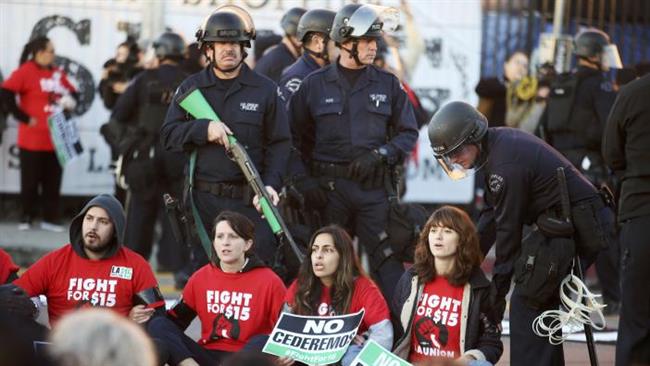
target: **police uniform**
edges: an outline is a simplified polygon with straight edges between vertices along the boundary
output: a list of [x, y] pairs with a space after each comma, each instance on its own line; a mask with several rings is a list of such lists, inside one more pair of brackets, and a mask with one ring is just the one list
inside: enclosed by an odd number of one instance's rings
[[255, 64], [255, 71], [269, 78], [275, 82], [279, 82], [284, 69], [292, 64], [296, 61], [296, 58], [284, 43], [280, 42], [263, 55]]
[[[595, 187], [563, 156], [536, 137], [520, 130], [508, 128], [490, 128], [482, 142], [483, 155], [487, 157], [483, 169], [488, 190], [487, 201], [494, 211], [495, 239], [496, 255], [492, 279], [495, 298], [496, 313], [501, 314], [505, 307], [504, 299], [509, 290], [515, 261], [521, 248], [523, 224], [532, 225], [544, 212], [557, 212], [561, 203], [557, 178], [557, 168], [564, 167], [572, 208], [572, 218], [576, 232], [575, 237], [578, 252], [587, 263], [593, 260], [599, 249], [616, 243], [613, 210], [604, 203]], [[515, 365], [564, 365], [562, 347], [550, 345], [547, 339], [535, 335], [531, 328], [532, 321], [546, 309], [534, 310], [525, 304], [519, 290], [519, 285], [515, 285], [510, 307], [511, 351], [511, 363]], [[559, 304], [559, 295], [555, 305]]]
[[[291, 143], [285, 109], [277, 94], [277, 86], [273, 82], [251, 70], [246, 64], [242, 64], [239, 75], [235, 79], [219, 80], [211, 67], [191, 76], [181, 84], [169, 108], [167, 116], [161, 130], [161, 138], [166, 148], [176, 151], [187, 151], [198, 149], [195, 174], [194, 199], [207, 232], [211, 232], [214, 219], [221, 211], [230, 210], [244, 214], [255, 223], [256, 231], [255, 252], [268, 263], [274, 258], [275, 240], [269, 226], [251, 204], [253, 194], [245, 181], [245, 177], [237, 165], [228, 158], [224, 146], [207, 141], [208, 119], [193, 119], [180, 107], [177, 98], [193, 88], [198, 88], [219, 117], [231, 130], [240, 143], [244, 146], [261, 175], [264, 183], [278, 191], [285, 171]], [[202, 251], [198, 251], [199, 263], [207, 264], [207, 257]]]
[[[601, 144], [605, 123], [616, 96], [611, 84], [601, 71], [583, 66], [579, 66], [576, 72], [559, 80], [552, 88], [547, 107], [541, 122], [545, 128], [544, 139], [562, 154], [596, 186], [607, 184], [611, 187], [611, 180], [601, 153]], [[613, 247], [597, 259], [595, 264], [598, 278], [602, 288], [604, 298], [611, 306], [618, 302], [620, 297], [618, 260], [619, 259], [618, 247]]]
[[650, 295], [648, 291], [647, 280], [650, 276], [650, 267], [647, 262], [650, 257], [650, 246], [647, 239], [647, 229], [650, 225], [650, 107], [647, 98], [650, 88], [650, 76], [646, 76], [623, 87], [620, 92], [606, 125], [603, 142], [603, 154], [608, 166], [612, 168], [621, 181], [618, 220], [620, 224], [620, 242], [622, 251], [621, 280], [621, 306], [616, 353], [616, 365], [650, 364]]
[[418, 135], [412, 107], [397, 78], [393, 75], [370, 65], [360, 70], [358, 78], [352, 87], [343, 75], [336, 62], [308, 75], [289, 102], [288, 111], [295, 146], [313, 176], [326, 180], [330, 189], [327, 193], [326, 219], [330, 222], [342, 225], [358, 236], [361, 244], [370, 257], [371, 267], [384, 293], [391, 294], [404, 269], [391, 255], [390, 251], [382, 240], [381, 235], [387, 224], [389, 205], [383, 180], [379, 182], [357, 182], [348, 178], [348, 169], [351, 162], [374, 149], [380, 152], [387, 164], [395, 164], [412, 150]]
[[[163, 207], [162, 194], [169, 193], [176, 197], [182, 196], [183, 170], [187, 159], [182, 153], [165, 151], [159, 141], [159, 131], [174, 91], [187, 75], [180, 66], [163, 63], [160, 67], [142, 72], [119, 98], [111, 118], [123, 123], [131, 123], [127, 135], [120, 144], [126, 181], [129, 185], [129, 198], [127, 204], [127, 224], [125, 230], [125, 245], [148, 259], [151, 253], [155, 223]], [[163, 234], [160, 240], [159, 263], [170, 270], [178, 270], [184, 265], [189, 253], [176, 243], [171, 233], [171, 228], [167, 218], [162, 217]]]
[[298, 89], [303, 79], [312, 72], [321, 68], [321, 66], [308, 53], [304, 53], [299, 59], [288, 67], [282, 72], [282, 76], [278, 85], [279, 85], [282, 97], [287, 102]]

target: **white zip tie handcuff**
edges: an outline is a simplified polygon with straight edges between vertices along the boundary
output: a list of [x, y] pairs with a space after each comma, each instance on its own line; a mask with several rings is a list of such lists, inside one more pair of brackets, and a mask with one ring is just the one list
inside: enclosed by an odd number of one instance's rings
[[[560, 296], [561, 304], [560, 309], [554, 310], [548, 310], [544, 312], [535, 319], [532, 324], [532, 329], [535, 334], [541, 337], [548, 337], [550, 345], [558, 345], [562, 343], [572, 334], [584, 330], [585, 323], [589, 325], [594, 329], [601, 330], [605, 328], [606, 322], [602, 311], [607, 305], [600, 304], [597, 299], [602, 295], [592, 293], [580, 278], [576, 276], [572, 272], [564, 278], [560, 286]], [[590, 316], [593, 312], [600, 321], [595, 323]]]

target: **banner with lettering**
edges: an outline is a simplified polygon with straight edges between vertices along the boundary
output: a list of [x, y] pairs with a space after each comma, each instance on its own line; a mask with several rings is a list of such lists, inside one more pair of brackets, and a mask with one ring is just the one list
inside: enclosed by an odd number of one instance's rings
[[351, 363], [352, 366], [410, 366], [412, 365], [381, 346], [376, 342], [372, 340], [368, 340], [361, 351]]
[[57, 157], [61, 166], [65, 167], [67, 163], [80, 155], [83, 151], [76, 122], [74, 119], [68, 119], [63, 112], [62, 112], [52, 114], [48, 120], [48, 124], [52, 141], [55, 147]]
[[308, 365], [319, 365], [336, 363], [342, 358], [351, 342], [357, 334], [357, 330], [363, 318], [364, 309], [357, 313], [338, 316], [303, 316], [286, 313], [282, 313], [275, 327], [263, 349], [264, 352], [282, 357], [288, 357]]

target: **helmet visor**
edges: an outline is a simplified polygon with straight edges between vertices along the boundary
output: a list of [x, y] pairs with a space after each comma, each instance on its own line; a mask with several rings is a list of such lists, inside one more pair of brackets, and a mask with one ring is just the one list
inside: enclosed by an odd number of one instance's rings
[[479, 152], [477, 152], [471, 163], [471, 167], [465, 168], [460, 162], [463, 158], [467, 158], [467, 155], [470, 154], [469, 150], [471, 146], [476, 146], [473, 144], [463, 144], [447, 154], [434, 156], [447, 175], [453, 180], [460, 180], [472, 176], [483, 166], [485, 162], [479, 163]]
[[602, 62], [604, 66], [608, 69], [619, 69], [623, 68], [623, 67], [617, 46], [614, 44], [610, 44], [605, 46], [603, 50]]
[[368, 33], [376, 33], [380, 31], [394, 31], [399, 24], [399, 10], [394, 8], [375, 5], [363, 5], [355, 11], [349, 19], [347, 24], [352, 30], [349, 36], [354, 37], [361, 37]]

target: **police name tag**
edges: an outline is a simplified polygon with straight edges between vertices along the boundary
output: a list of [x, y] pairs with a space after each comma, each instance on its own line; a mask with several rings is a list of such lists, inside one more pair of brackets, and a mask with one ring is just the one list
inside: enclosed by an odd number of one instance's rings
[[132, 279], [133, 271], [133, 269], [129, 267], [117, 266], [112, 266], [110, 274], [110, 277], [115, 278], [119, 278], [123, 279], [130, 280]]

